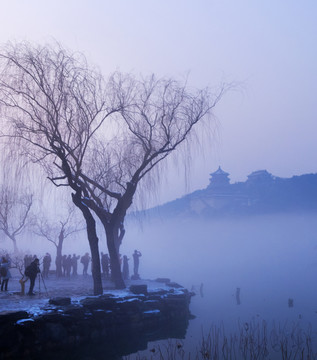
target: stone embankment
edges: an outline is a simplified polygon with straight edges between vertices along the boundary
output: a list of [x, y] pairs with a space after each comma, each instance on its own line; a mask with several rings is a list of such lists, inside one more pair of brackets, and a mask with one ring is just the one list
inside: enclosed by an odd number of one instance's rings
[[172, 283], [170, 289], [159, 289], [148, 291], [147, 285], [132, 285], [128, 292], [124, 292], [122, 296], [110, 294], [81, 298], [52, 298], [38, 313], [32, 313], [32, 308], [27, 311], [20, 311], [8, 312], [0, 314], [0, 359], [43, 359], [43, 353], [46, 359], [52, 358], [57, 359], [85, 358], [84, 353], [88, 359], [93, 353], [102, 354], [102, 358], [113, 358], [146, 349], [148, 341], [172, 337], [184, 338], [190, 316], [189, 306], [192, 293]]

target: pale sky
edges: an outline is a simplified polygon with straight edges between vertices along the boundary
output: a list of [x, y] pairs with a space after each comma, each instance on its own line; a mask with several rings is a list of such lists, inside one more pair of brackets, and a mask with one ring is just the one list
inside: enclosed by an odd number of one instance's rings
[[151, 74], [180, 78], [189, 74], [189, 84], [196, 87], [216, 86], [222, 81], [241, 83], [241, 89], [227, 94], [215, 111], [218, 122], [218, 135], [214, 141], [213, 150], [194, 162], [187, 187], [185, 187], [181, 170], [177, 173], [171, 171], [160, 195], [159, 202], [170, 200], [192, 191], [206, 187], [209, 181], [209, 173], [215, 171], [219, 165], [230, 174], [231, 182], [244, 181], [253, 170], [266, 169], [274, 175], [284, 177], [317, 172], [317, 112], [316, 105], [317, 83], [317, 1], [313, 0], [152, 0], [86, 0], [5, 0], [0, 0], [0, 42], [27, 40], [37, 43], [45, 43], [53, 38], [69, 49], [83, 52], [90, 62], [100, 67], [105, 75], [116, 70], [146, 75]]

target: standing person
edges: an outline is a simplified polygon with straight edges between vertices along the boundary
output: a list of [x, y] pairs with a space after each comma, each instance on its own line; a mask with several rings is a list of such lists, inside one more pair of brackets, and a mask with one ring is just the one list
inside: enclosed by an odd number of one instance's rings
[[1, 285], [1, 291], [5, 290], [6, 292], [8, 289], [8, 282], [11, 277], [11, 274], [9, 270], [10, 264], [10, 260], [9, 260], [4, 256], [3, 255], [0, 267], [0, 272], [2, 280]]
[[43, 259], [43, 276], [44, 278], [48, 278], [50, 266], [51, 264], [51, 255], [48, 253], [47, 252]]
[[35, 258], [31, 263], [26, 269], [25, 272], [25, 276], [27, 276], [30, 280], [30, 286], [28, 294], [30, 296], [35, 295], [33, 291], [35, 283], [35, 279], [36, 279], [38, 273], [40, 273], [39, 263], [39, 259]]
[[109, 258], [108, 254], [103, 254], [103, 252], [101, 252], [101, 265], [104, 278], [108, 279], [109, 277], [109, 267], [110, 265]]
[[123, 279], [125, 280], [129, 279], [129, 266], [128, 262], [129, 260], [127, 256], [125, 254], [123, 257]]
[[66, 275], [69, 279], [70, 277], [72, 265], [72, 259], [71, 255], [67, 255], [69, 256], [66, 259]]
[[83, 275], [87, 276], [88, 264], [89, 266], [90, 257], [88, 253], [85, 253], [85, 255], [81, 257], [81, 262], [83, 265]]
[[73, 276], [77, 276], [78, 275], [77, 272], [77, 266], [78, 268], [77, 262], [80, 257], [79, 254], [77, 257], [76, 254], [73, 254], [72, 258], [71, 258], [72, 274]]
[[133, 254], [134, 268], [134, 279], [139, 279], [140, 277], [138, 273], [139, 267], [139, 259], [142, 255], [140, 251], [135, 250]]
[[62, 258], [61, 262], [63, 271], [62, 277], [63, 276], [65, 277], [66, 276], [67, 262], [67, 255], [63, 255]]

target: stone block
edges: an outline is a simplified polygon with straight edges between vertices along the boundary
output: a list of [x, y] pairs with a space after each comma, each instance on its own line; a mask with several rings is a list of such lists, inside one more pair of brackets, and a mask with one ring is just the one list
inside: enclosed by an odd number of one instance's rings
[[54, 297], [56, 298], [52, 298], [49, 300], [49, 304], [55, 305], [57, 306], [61, 306], [70, 305], [71, 303], [71, 298], [69, 297]]
[[80, 302], [81, 305], [86, 308], [95, 310], [100, 309], [111, 310], [117, 307], [117, 304], [115, 299], [111, 298], [104, 298], [99, 297], [95, 298], [88, 298], [90, 297], [83, 299]]
[[22, 319], [29, 318], [29, 314], [25, 311], [7, 311], [5, 312], [1, 312], [0, 317], [0, 324], [4, 323], [2, 324], [14, 323], [18, 320]]
[[145, 284], [140, 285], [142, 284], [138, 285], [131, 285], [129, 289], [132, 293], [137, 294], [145, 294], [149, 293], [147, 291], [147, 285]]
[[168, 278], [158, 278], [154, 281], [157, 282], [166, 284], [171, 282], [172, 281]]
[[182, 288], [184, 287], [179, 284], [175, 282], [168, 282], [170, 283], [166, 283], [166, 286], [173, 288]]

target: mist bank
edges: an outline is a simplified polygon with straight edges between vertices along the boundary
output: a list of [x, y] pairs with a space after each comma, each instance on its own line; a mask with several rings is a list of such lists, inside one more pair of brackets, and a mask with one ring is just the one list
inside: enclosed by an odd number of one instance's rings
[[[304, 271], [311, 272], [307, 279], [312, 277], [317, 270], [317, 236], [316, 232], [317, 214], [313, 213], [291, 213], [208, 219], [172, 218], [162, 217], [158, 218], [144, 217], [129, 219], [126, 224], [126, 233], [119, 253], [128, 256], [131, 274], [132, 264], [132, 254], [136, 248], [141, 251], [142, 255], [140, 259], [140, 276], [146, 278], [169, 277], [187, 287], [200, 284], [208, 274], [210, 284], [220, 284], [231, 289], [249, 282], [260, 283], [263, 287], [271, 278], [272, 274], [285, 284], [296, 280], [300, 281]], [[30, 235], [20, 240], [19, 245], [22, 252], [34, 254], [40, 257], [48, 251], [52, 256], [52, 268], [54, 268], [55, 248], [49, 241]], [[62, 254], [83, 254], [89, 251], [89, 245], [83, 233], [65, 241]], [[99, 240], [99, 248], [101, 252], [107, 253], [105, 238], [100, 233]], [[12, 250], [11, 243], [7, 239], [0, 244], [4, 250]], [[206, 292], [209, 284], [205, 283]]]
[[[289, 317], [288, 298], [294, 299], [294, 318], [315, 316], [317, 297], [314, 285], [317, 274], [317, 236], [316, 232], [317, 214], [286, 214], [254, 216], [228, 219], [200, 220], [179, 219], [178, 221], [165, 219], [149, 221], [139, 224], [130, 224], [125, 241], [122, 247], [122, 253], [130, 253], [134, 247], [142, 251], [140, 270], [141, 277], [170, 277], [187, 288], [198, 287], [203, 283], [204, 299], [198, 300], [200, 309], [205, 309], [209, 313], [213, 310], [212, 320], [222, 320], [233, 314], [248, 318], [255, 316], [272, 319]], [[237, 308], [235, 294], [238, 286], [241, 290], [241, 306]]]
[[[146, 218], [129, 219], [126, 225], [126, 234], [119, 252], [129, 257], [130, 273], [132, 269], [132, 253], [137, 248], [141, 253], [139, 272], [141, 279], [154, 279], [160, 277], [167, 277], [189, 289], [193, 289], [196, 293], [191, 302], [190, 312], [198, 317], [190, 322], [186, 337], [200, 341], [202, 328], [208, 332], [212, 324], [224, 326], [227, 335], [237, 330], [238, 326], [255, 319], [259, 324], [264, 319], [270, 327], [274, 322], [276, 326], [293, 323], [305, 330], [310, 323], [315, 330], [317, 326], [317, 296], [315, 286], [317, 274], [317, 235], [316, 231], [317, 213], [281, 213], [273, 214], [206, 219], [174, 218]], [[65, 242], [65, 253], [84, 253], [89, 246], [84, 238], [78, 237]], [[106, 252], [105, 239], [100, 238], [100, 251]], [[240, 288], [240, 304], [237, 304], [236, 288]], [[30, 251], [40, 251], [33, 247], [38, 240], [33, 239]], [[289, 306], [289, 299], [293, 299], [293, 307]], [[201, 295], [200, 288], [203, 283], [203, 290]]]
[[127, 225], [127, 233], [121, 248], [121, 253], [131, 253], [135, 247], [142, 251], [141, 265], [145, 274], [157, 276], [159, 271], [164, 276], [170, 275], [176, 280], [175, 275], [188, 283], [195, 280], [199, 282], [206, 272], [217, 275], [215, 279], [227, 280], [235, 283], [244, 278], [250, 279], [256, 271], [263, 276], [270, 269], [270, 274], [274, 269], [279, 273], [289, 271], [294, 274], [304, 268], [317, 268], [317, 235], [315, 230], [317, 222], [317, 213], [294, 213], [290, 214], [278, 214], [210, 219], [211, 220], [182, 218], [178, 219], [158, 218], [160, 219], [141, 218], [137, 221], [130, 221]]

